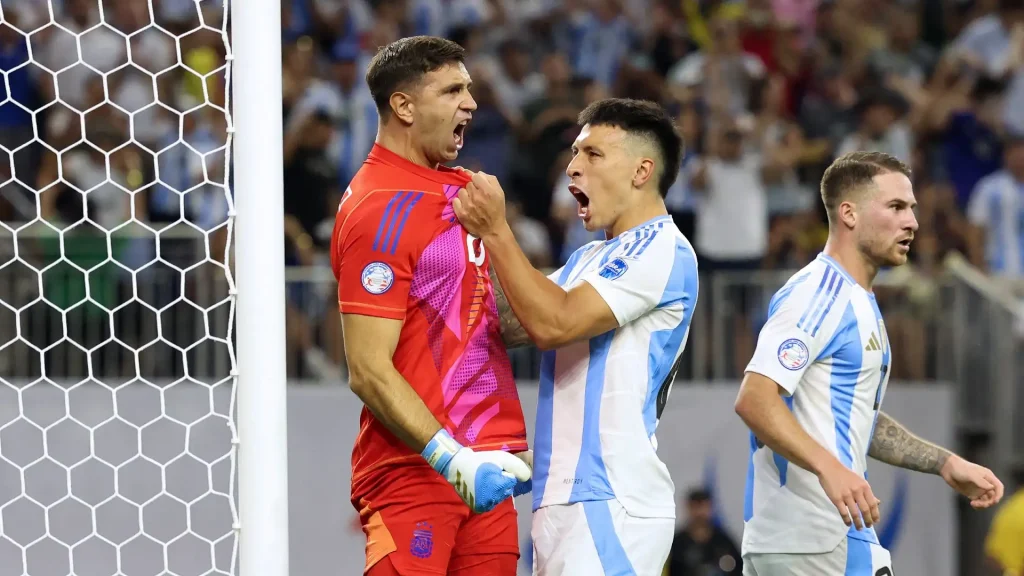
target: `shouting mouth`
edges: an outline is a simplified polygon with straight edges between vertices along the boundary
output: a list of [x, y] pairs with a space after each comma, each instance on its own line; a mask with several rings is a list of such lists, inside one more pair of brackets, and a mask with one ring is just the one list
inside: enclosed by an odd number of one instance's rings
[[455, 128], [453, 132], [454, 143], [456, 150], [461, 150], [464, 144], [464, 135], [467, 125], [468, 127], [469, 120], [468, 119], [459, 123]]
[[574, 185], [570, 185], [569, 190], [577, 201], [578, 203], [578, 216], [586, 222], [590, 219], [589, 206], [590, 200], [586, 193], [578, 187]]

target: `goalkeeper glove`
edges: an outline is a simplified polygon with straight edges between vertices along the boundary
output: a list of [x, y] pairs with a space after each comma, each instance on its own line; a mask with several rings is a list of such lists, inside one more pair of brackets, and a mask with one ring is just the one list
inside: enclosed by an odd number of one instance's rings
[[487, 451], [475, 452], [471, 449], [460, 445], [442, 427], [428, 443], [421, 454], [434, 469], [451, 483], [460, 497], [474, 513], [482, 513], [490, 510], [512, 495], [517, 483], [529, 481], [532, 471], [528, 465], [512, 454], [502, 451]]
[[531, 470], [531, 477], [525, 481], [518, 481], [513, 490], [513, 496], [518, 496], [532, 492], [532, 479], [533, 457], [533, 450], [529, 450], [524, 452], [516, 453], [515, 456], [527, 464]]

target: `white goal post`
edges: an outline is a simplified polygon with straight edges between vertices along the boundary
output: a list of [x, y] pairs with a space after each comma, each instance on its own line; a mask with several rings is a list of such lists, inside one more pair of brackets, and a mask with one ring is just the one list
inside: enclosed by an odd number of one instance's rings
[[76, 0], [32, 0], [0, 4], [0, 576], [289, 576], [288, 529], [280, 0]]
[[286, 393], [284, 239], [283, 216], [283, 144], [280, 0], [233, 0], [235, 150], [237, 154], [235, 177], [237, 218], [236, 250], [238, 285], [238, 426], [242, 442], [239, 451], [240, 547], [243, 576], [289, 576], [288, 543]]

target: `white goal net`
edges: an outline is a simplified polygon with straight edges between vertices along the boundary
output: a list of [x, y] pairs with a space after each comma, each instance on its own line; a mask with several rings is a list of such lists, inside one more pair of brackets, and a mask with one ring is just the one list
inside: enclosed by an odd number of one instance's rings
[[3, 0], [0, 4], [0, 68], [4, 100], [0, 104], [0, 574], [7, 576], [131, 576], [235, 574], [237, 551], [234, 323], [235, 296], [230, 255], [234, 211], [229, 184], [230, 139], [228, 9], [226, 0]]

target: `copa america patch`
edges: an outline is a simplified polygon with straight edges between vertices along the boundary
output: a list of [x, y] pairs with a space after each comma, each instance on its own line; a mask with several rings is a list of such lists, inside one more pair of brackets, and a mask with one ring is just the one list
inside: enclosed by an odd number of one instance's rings
[[361, 281], [362, 285], [367, 292], [377, 295], [387, 292], [393, 284], [394, 280], [394, 274], [392, 268], [384, 262], [372, 262], [365, 267], [361, 274]]
[[801, 369], [806, 365], [809, 359], [809, 352], [807, 347], [800, 339], [791, 338], [783, 342], [778, 349], [778, 358], [783, 367], [789, 370], [794, 371]]
[[628, 267], [624, 260], [621, 258], [615, 258], [606, 264], [599, 272], [600, 277], [610, 280], [616, 279], [620, 277], [627, 271]]

